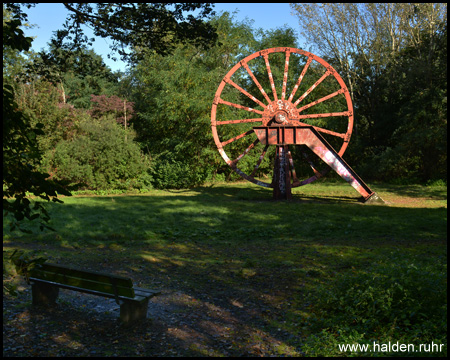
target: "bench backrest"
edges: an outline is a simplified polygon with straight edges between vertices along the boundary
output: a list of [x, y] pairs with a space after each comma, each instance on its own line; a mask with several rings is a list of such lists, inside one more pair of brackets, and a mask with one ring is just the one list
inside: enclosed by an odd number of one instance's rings
[[59, 265], [45, 263], [30, 271], [30, 279], [42, 280], [48, 282], [65, 285], [69, 288], [84, 289], [93, 292], [128, 298], [134, 298], [135, 296], [132, 281], [128, 278], [97, 272], [80, 270]]

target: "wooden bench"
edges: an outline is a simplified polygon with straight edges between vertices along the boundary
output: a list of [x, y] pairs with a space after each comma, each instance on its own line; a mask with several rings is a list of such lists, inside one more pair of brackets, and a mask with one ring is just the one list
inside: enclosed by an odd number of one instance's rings
[[160, 291], [133, 287], [132, 280], [127, 278], [108, 274], [90, 271], [84, 271], [54, 264], [45, 263], [31, 269], [29, 278], [32, 284], [32, 299], [33, 305], [45, 305], [54, 304], [59, 295], [59, 288], [68, 289], [115, 299], [120, 308], [120, 318], [123, 322], [128, 323], [138, 321], [146, 318], [147, 314], [148, 304], [150, 298], [160, 293]]

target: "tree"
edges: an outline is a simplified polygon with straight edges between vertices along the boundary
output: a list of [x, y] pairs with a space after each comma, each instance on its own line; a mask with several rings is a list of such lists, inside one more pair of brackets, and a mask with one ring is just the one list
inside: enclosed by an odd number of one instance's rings
[[34, 78], [26, 83], [17, 83], [17, 89], [15, 98], [19, 108], [28, 118], [31, 126], [36, 126], [40, 124], [43, 133], [36, 138], [39, 151], [43, 153], [52, 150], [60, 140], [70, 138], [73, 126], [79, 113], [73, 106], [63, 102], [63, 97], [61, 89], [53, 83], [38, 78]]
[[418, 48], [414, 43], [400, 51], [395, 62], [386, 69], [386, 75], [382, 79], [378, 110], [381, 115], [376, 128], [377, 144], [382, 145], [382, 150], [375, 159], [378, 163], [377, 168], [398, 178], [414, 178], [424, 182], [431, 180], [445, 180], [447, 176], [447, 48], [447, 23], [437, 24], [437, 32], [431, 37], [427, 34], [421, 34], [421, 44]]
[[102, 95], [98, 96], [94, 95], [91, 95], [91, 101], [93, 104], [90, 113], [94, 118], [98, 118], [105, 115], [109, 114], [113, 115], [117, 122], [124, 125], [126, 130], [127, 125], [130, 121], [134, 113], [134, 103], [121, 98], [115, 95], [110, 96]]
[[[48, 180], [49, 175], [36, 170], [42, 155], [37, 146], [36, 136], [42, 133], [43, 125], [39, 123], [32, 127], [28, 116], [20, 111], [14, 97], [14, 88], [10, 85], [3, 85], [3, 193], [4, 197], [3, 201], [4, 217], [10, 213], [14, 215], [15, 220], [11, 222], [11, 230], [20, 225], [20, 221], [26, 218], [32, 220], [39, 218], [46, 222], [50, 219], [48, 214], [40, 202], [35, 202], [33, 208], [30, 201], [26, 196], [27, 191], [32, 194], [48, 201], [63, 202], [57, 198], [57, 194], [71, 195], [64, 187], [62, 183]], [[17, 16], [3, 23], [3, 46], [18, 51], [29, 50], [32, 39], [24, 36], [23, 32], [20, 28], [21, 20]], [[41, 229], [48, 226], [41, 222]], [[10, 202], [11, 197], [15, 200]]]
[[230, 66], [234, 64], [245, 49], [253, 33], [247, 24], [233, 24], [228, 12], [220, 17], [212, 20], [212, 25], [217, 29], [220, 42], [206, 51], [200, 47], [189, 44], [179, 44], [172, 54], [164, 57], [155, 52], [147, 54], [130, 73], [134, 87], [132, 98], [135, 104], [136, 115], [131, 122], [144, 149], [151, 154], [154, 172], [155, 185], [161, 187], [187, 187], [204, 182], [207, 177], [212, 175], [218, 167], [224, 165], [212, 141], [210, 126], [210, 114], [213, 95], [218, 85]]
[[[32, 56], [32, 51], [19, 50], [3, 43], [2, 49], [3, 51], [3, 82], [13, 85], [14, 81], [16, 77], [24, 72], [26, 64], [28, 63], [26, 56]], [[3, 22], [10, 22], [13, 20], [13, 16], [11, 12], [3, 6]], [[26, 27], [30, 27], [30, 25], [25, 23], [21, 23], [21, 26]]]
[[[214, 177], [224, 178], [238, 177], [223, 160], [213, 141], [211, 131], [211, 108], [214, 95], [222, 79], [233, 66], [245, 57], [266, 47], [283, 46], [296, 46], [296, 37], [292, 29], [284, 28], [266, 32], [254, 30], [248, 21], [235, 22], [233, 16], [228, 13], [224, 13], [211, 20], [218, 33], [218, 43], [207, 51], [189, 44], [179, 45], [171, 55], [163, 57], [155, 53], [146, 55], [131, 72], [132, 81], [135, 87], [131, 97], [135, 103], [136, 115], [132, 121], [140, 142], [152, 157], [153, 178], [156, 187], [189, 187], [203, 182]], [[254, 103], [242, 93], [230, 86], [223, 92], [224, 100], [253, 107]], [[256, 96], [261, 93], [243, 69], [232, 79]], [[247, 154], [240, 162], [240, 168], [251, 173], [260, 155], [255, 151]], [[241, 110], [226, 106], [218, 108], [218, 117], [235, 118]], [[242, 133], [241, 123], [220, 130], [227, 132], [227, 139]], [[265, 64], [263, 60], [260, 69], [253, 69], [258, 77], [260, 72], [267, 83], [262, 84], [269, 87]], [[233, 153], [242, 152], [242, 142], [228, 143], [227, 148]], [[284, 73], [284, 58], [279, 62], [274, 62], [273, 73]], [[265, 162], [260, 166], [261, 171], [270, 172], [269, 162]], [[249, 136], [241, 141], [252, 141]]]
[[37, 54], [31, 63], [26, 66], [26, 74], [21, 75], [22, 81], [27, 83], [44, 79], [57, 85], [62, 96], [62, 102], [71, 104], [78, 108], [82, 108], [89, 109], [91, 105], [91, 95], [107, 94], [112, 95], [117, 92], [118, 86], [118, 74], [114, 74], [109, 67], [106, 66], [102, 58], [92, 50], [88, 50], [83, 48], [72, 51], [55, 47], [55, 45], [51, 43], [49, 51], [42, 51]]
[[[318, 55], [326, 56], [334, 61], [338, 72], [344, 75], [354, 100], [355, 82], [359, 79], [367, 78], [369, 74], [365, 72], [369, 67], [374, 77], [378, 76], [396, 53], [409, 44], [419, 44], [421, 36], [419, 30], [426, 29], [428, 34], [433, 34], [436, 29], [436, 22], [446, 19], [446, 4], [427, 4], [385, 3], [376, 4], [368, 3], [334, 3], [330, 4], [291, 4], [292, 11], [299, 17], [299, 24], [306, 41], [318, 51]], [[356, 66], [356, 61], [363, 62], [364, 66]]]
[[[349, 153], [351, 163], [365, 164], [364, 169], [378, 178], [391, 179], [417, 173], [419, 165], [416, 160], [421, 156], [410, 155], [414, 153], [419, 154], [429, 142], [404, 142], [401, 147], [396, 147], [397, 153], [392, 152], [394, 143], [398, 140], [398, 133], [404, 126], [406, 117], [415, 117], [413, 107], [406, 105], [404, 93], [424, 94], [429, 85], [423, 81], [412, 81], [412, 72], [399, 70], [405, 65], [403, 58], [408, 58], [409, 66], [413, 63], [417, 66], [416, 73], [423, 73], [425, 79], [431, 79], [436, 59], [443, 57], [438, 55], [437, 44], [443, 24], [447, 21], [446, 4], [409, 4], [405, 3], [361, 4], [344, 3], [346, 4], [292, 4], [291, 9], [299, 16], [302, 33], [310, 44], [318, 50], [320, 55], [327, 57], [329, 61], [343, 77], [349, 87], [355, 108], [355, 117], [354, 142]], [[390, 151], [392, 155], [405, 160], [401, 172], [392, 171], [392, 167], [387, 168], [385, 163], [379, 161], [385, 151]], [[421, 105], [422, 111], [431, 105], [430, 98], [419, 96], [421, 100], [414, 107]], [[408, 79], [408, 88], [403, 88], [405, 82], [400, 79], [403, 75]], [[382, 164], [385, 171], [379, 172]], [[400, 112], [398, 106], [405, 106]], [[377, 174], [370, 169], [377, 169]]]
[[[134, 51], [136, 48], [153, 50], [160, 54], [167, 54], [174, 49], [174, 45], [179, 42], [190, 42], [200, 46], [208, 46], [214, 43], [217, 38], [214, 28], [203, 20], [215, 14], [212, 10], [213, 5], [208, 3], [63, 3], [69, 13], [63, 28], [55, 32], [55, 36], [52, 42], [57, 48], [65, 48], [72, 50], [86, 45], [91, 46], [93, 41], [84, 34], [82, 25], [88, 26], [95, 31], [93, 35], [113, 39], [112, 51], [118, 51], [119, 55], [128, 60], [139, 58], [142, 53]], [[6, 7], [26, 20], [26, 14], [21, 9], [21, 5], [7, 2]], [[196, 17], [191, 13], [198, 11]], [[36, 4], [25, 4], [29, 7]]]
[[[137, 4], [107, 3], [90, 4], [86, 3], [65, 3], [66, 7], [70, 12], [64, 29], [56, 31], [56, 35], [52, 42], [55, 49], [64, 50], [81, 49], [91, 41], [83, 34], [82, 24], [92, 27], [96, 36], [109, 37], [113, 39], [113, 49], [126, 59], [129, 54], [125, 48], [130, 47], [135, 59], [146, 53], [146, 49], [151, 49], [161, 54], [168, 54], [179, 42], [189, 42], [201, 47], [207, 46], [214, 42], [217, 37], [214, 28], [202, 20], [212, 14], [212, 5], [195, 3], [191, 4], [141, 3]], [[43, 153], [37, 147], [36, 135], [43, 135], [43, 124], [37, 123], [33, 128], [29, 117], [20, 110], [14, 98], [15, 94], [12, 85], [3, 84], [3, 168], [4, 206], [5, 214], [13, 213], [17, 222], [26, 217], [33, 220], [43, 215], [43, 221], [48, 221], [48, 215], [42, 205], [37, 201], [31, 210], [30, 202], [26, 197], [27, 191], [47, 200], [58, 201], [57, 193], [70, 195], [59, 182], [49, 178], [49, 174], [43, 173], [36, 170]], [[25, 4], [7, 3], [4, 8], [11, 12], [12, 18], [3, 23], [3, 48], [20, 51], [29, 50], [32, 38], [25, 38], [19, 27], [27, 20], [26, 9], [36, 4]], [[200, 10], [199, 15], [185, 14], [196, 10]], [[12, 202], [6, 200], [12, 197], [16, 199]], [[63, 95], [66, 89], [61, 88]]]

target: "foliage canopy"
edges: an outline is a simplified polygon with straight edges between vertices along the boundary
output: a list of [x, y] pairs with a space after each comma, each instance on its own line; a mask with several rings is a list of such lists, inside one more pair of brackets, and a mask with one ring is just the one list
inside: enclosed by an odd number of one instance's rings
[[[16, 221], [11, 223], [12, 228], [16, 227], [25, 217], [30, 220], [41, 218], [45, 223], [49, 221], [48, 213], [40, 202], [35, 202], [33, 208], [25, 193], [29, 192], [43, 199], [62, 202], [57, 198], [57, 194], [71, 195], [59, 182], [45, 180], [49, 175], [37, 170], [42, 154], [37, 145], [37, 136], [43, 134], [41, 122], [32, 127], [29, 117], [20, 110], [15, 100], [15, 92], [13, 86], [4, 83], [3, 88], [3, 132], [2, 136], [3, 144], [3, 206], [4, 214], [13, 213]], [[17, 51], [28, 50], [32, 39], [24, 36], [23, 32], [20, 28], [21, 22], [18, 17], [14, 17], [10, 20], [3, 23], [3, 46]], [[41, 230], [48, 225], [41, 222]], [[7, 200], [14, 197], [14, 201]]]

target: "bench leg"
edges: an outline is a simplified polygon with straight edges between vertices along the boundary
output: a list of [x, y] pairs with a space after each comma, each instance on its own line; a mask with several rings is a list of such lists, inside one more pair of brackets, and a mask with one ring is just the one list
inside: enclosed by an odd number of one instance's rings
[[125, 323], [135, 322], [146, 319], [149, 299], [147, 297], [144, 301], [130, 301], [124, 300], [123, 304], [120, 307], [120, 319]]
[[32, 305], [47, 305], [55, 303], [58, 297], [59, 293], [59, 287], [44, 283], [36, 282], [32, 284]]

